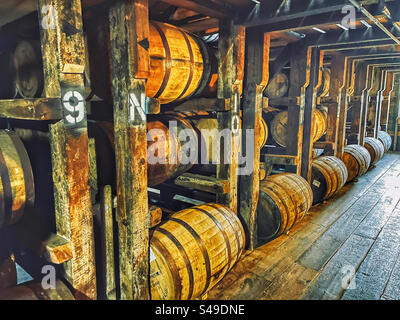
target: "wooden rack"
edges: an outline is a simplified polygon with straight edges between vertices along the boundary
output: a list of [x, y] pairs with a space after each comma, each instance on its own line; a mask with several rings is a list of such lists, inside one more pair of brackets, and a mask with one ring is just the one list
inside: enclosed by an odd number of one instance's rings
[[[392, 40], [375, 25], [368, 34], [360, 28], [348, 31], [345, 40], [338, 28], [330, 30], [323, 36], [314, 32], [299, 40], [287, 35], [283, 22], [298, 23], [295, 12], [270, 21], [259, 15], [251, 21], [241, 18], [230, 5], [218, 5], [212, 1], [191, 1], [165, 0], [167, 4], [208, 15], [201, 23], [185, 18], [189, 30], [196, 32], [217, 29], [219, 35], [218, 46], [218, 92], [216, 98], [185, 102], [179, 111], [192, 111], [195, 104], [197, 111], [217, 111], [218, 129], [231, 129], [231, 144], [228, 154], [231, 163], [217, 165], [215, 176], [187, 173], [161, 187], [161, 198], [170, 196], [165, 189], [180, 190], [184, 193], [206, 192], [214, 197], [217, 203], [225, 205], [238, 214], [245, 228], [248, 250], [254, 249], [257, 242], [257, 210], [259, 191], [260, 167], [270, 174], [274, 166], [281, 166], [311, 182], [313, 148], [324, 149], [325, 154], [341, 158], [346, 144], [363, 144], [365, 135], [376, 137], [380, 128], [394, 136], [394, 151], [397, 147], [399, 120], [392, 120], [399, 111], [400, 91], [400, 65], [395, 61], [400, 55], [394, 45], [390, 50], [382, 49], [393, 44]], [[87, 61], [83, 28], [82, 5], [80, 0], [38, 0], [38, 8], [41, 45], [45, 84], [42, 98], [0, 100], [0, 118], [50, 122], [50, 135], [53, 172], [56, 226], [57, 231], [45, 245], [52, 264], [62, 265], [63, 276], [78, 299], [150, 299], [149, 276], [149, 249], [152, 209], [149, 205], [147, 173], [147, 142], [146, 133], [147, 115], [160, 113], [160, 106], [146, 98], [145, 85], [150, 72], [148, 45], [150, 8], [148, 0], [123, 0], [107, 1], [108, 19], [111, 40], [113, 112], [116, 162], [116, 203], [114, 207], [110, 185], [99, 191], [101, 202], [92, 204], [89, 184], [94, 184], [89, 154], [94, 142], [88, 138], [87, 119], [87, 102], [85, 98], [85, 70]], [[259, 134], [263, 109], [269, 106], [282, 106], [288, 110], [288, 144], [286, 148], [261, 146]], [[277, 99], [265, 99], [263, 92], [271, 77], [286, 66], [290, 67], [290, 85], [287, 96]], [[313, 110], [322, 105], [327, 106], [327, 131], [324, 139], [313, 143], [311, 130]], [[322, 80], [323, 62], [328, 60], [332, 71], [329, 92], [326, 97], [319, 97], [317, 92]], [[245, 150], [248, 142], [254, 144], [252, 170], [246, 173], [239, 163], [239, 152]], [[100, 219], [101, 231], [101, 268], [96, 270], [94, 217]], [[283, 42], [285, 46], [279, 58], [272, 62], [269, 56], [277, 42]], [[299, 27], [299, 32], [325, 23], [311, 23], [308, 16], [304, 25]], [[242, 110], [242, 150], [239, 144], [238, 120]], [[52, 22], [52, 27], [43, 27], [42, 21]], [[48, 7], [55, 9], [55, 16], [49, 16]], [[254, 130], [254, 135], [249, 137], [245, 130]]]

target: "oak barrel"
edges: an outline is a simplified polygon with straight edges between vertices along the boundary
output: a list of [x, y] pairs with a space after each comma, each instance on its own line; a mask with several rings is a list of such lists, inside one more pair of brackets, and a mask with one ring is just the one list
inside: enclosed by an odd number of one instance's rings
[[[218, 164], [220, 159], [220, 154], [214, 154], [213, 149], [213, 144], [218, 143], [218, 120], [214, 118], [201, 118], [192, 122], [194, 126], [198, 132], [199, 136], [199, 142], [202, 142], [205, 146], [204, 150], [206, 157], [211, 164], [213, 161], [213, 155]], [[256, 132], [256, 137], [260, 143], [261, 147], [265, 145], [267, 141], [268, 137], [268, 128], [266, 123], [264, 119], [260, 118], [259, 132]], [[221, 136], [225, 136], [223, 130], [225, 129], [220, 129]], [[239, 119], [239, 128], [241, 128], [241, 119]], [[241, 136], [239, 132], [239, 141], [241, 141]], [[228, 134], [231, 131], [227, 131]], [[214, 131], [207, 131], [212, 130]]]
[[187, 300], [194, 299], [205, 293], [221, 280], [239, 259], [245, 246], [245, 235], [242, 225], [235, 213], [226, 207], [218, 204], [205, 204], [180, 211], [170, 216], [168, 220], [156, 228], [152, 235], [150, 245], [150, 276], [151, 296], [153, 300]]
[[348, 171], [348, 177], [347, 182], [353, 181], [355, 179], [363, 175], [367, 172], [370, 165], [371, 159], [370, 155], [367, 149], [360, 145], [355, 144], [345, 146], [343, 155], [342, 160], [345, 164]]
[[[271, 134], [276, 143], [283, 147], [287, 147], [287, 135], [288, 115], [288, 111], [282, 111], [275, 115], [274, 119], [271, 122]], [[327, 126], [327, 118], [326, 114], [322, 111], [318, 109], [314, 109], [312, 115], [312, 141], [315, 142], [317, 141], [325, 134]]]
[[282, 72], [278, 72], [278, 73], [274, 75], [270, 81], [269, 81], [267, 86], [264, 91], [264, 95], [270, 99], [283, 97], [287, 94], [289, 87], [289, 80], [286, 74]]
[[364, 140], [364, 146], [368, 151], [369, 152], [371, 157], [371, 161], [370, 166], [374, 165], [380, 161], [384, 155], [384, 146], [380, 140], [370, 137], [366, 137]]
[[[153, 187], [190, 169], [194, 163], [189, 161], [181, 161], [184, 154], [188, 157], [187, 152], [189, 152], [190, 145], [196, 138], [196, 133], [189, 122], [182, 118], [169, 115], [165, 115], [158, 120], [148, 121], [147, 124], [148, 185]], [[115, 171], [114, 132], [113, 123], [109, 122], [100, 122], [88, 121], [88, 133], [90, 137], [95, 139], [96, 157], [99, 187], [107, 185], [115, 185]], [[170, 130], [170, 120], [175, 129]], [[188, 141], [184, 141], [184, 133], [188, 137]]]
[[387, 152], [390, 150], [392, 143], [392, 139], [390, 135], [385, 131], [379, 131], [378, 134], [378, 140], [382, 143], [384, 147], [384, 151]]
[[55, 284], [55, 289], [44, 289], [41, 283], [33, 282], [24, 283], [24, 284], [2, 290], [0, 290], [0, 300], [75, 300], [74, 296], [65, 284], [61, 280], [57, 280]]
[[[193, 96], [216, 94], [218, 67], [217, 59], [211, 48], [200, 38], [172, 25], [155, 21], [150, 21], [149, 30], [148, 48], [150, 59], [150, 72], [146, 82], [146, 97], [155, 98], [162, 104], [183, 100]], [[104, 100], [111, 101], [110, 42], [108, 19], [100, 16], [94, 23], [95, 27], [88, 29], [88, 44], [91, 69], [91, 84], [93, 92]]]
[[332, 156], [323, 156], [313, 160], [312, 164], [311, 183], [311, 187], [313, 194], [313, 205], [331, 197], [339, 191], [345, 184], [348, 178], [348, 174], [346, 166], [343, 161], [336, 157]]
[[0, 229], [5, 226], [13, 224], [19, 220], [22, 216], [26, 207], [33, 207], [35, 195], [34, 190], [34, 183], [31, 165], [25, 148], [18, 136], [13, 131], [1, 130], [0, 133]]
[[305, 179], [298, 175], [290, 173], [283, 173], [269, 176], [264, 180], [260, 182], [259, 198], [257, 208], [257, 223], [258, 245], [263, 244], [287, 232], [299, 221], [306, 215], [312, 204], [313, 200], [313, 196], [312, 191], [308, 183]]
[[18, 43], [13, 54], [13, 64], [16, 76], [16, 88], [20, 96], [24, 98], [32, 98], [41, 96], [44, 86], [44, 79], [40, 45], [40, 41], [31, 41], [23, 40]]

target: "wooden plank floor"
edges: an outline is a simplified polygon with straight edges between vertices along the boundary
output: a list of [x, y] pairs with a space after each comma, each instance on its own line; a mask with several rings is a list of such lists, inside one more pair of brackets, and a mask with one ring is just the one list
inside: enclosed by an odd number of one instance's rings
[[251, 252], [247, 252], [228, 274], [208, 294], [208, 299], [270, 300], [319, 299], [349, 299], [354, 300], [377, 299], [400, 299], [400, 154], [389, 153], [372, 169], [356, 182], [348, 184], [333, 198], [325, 203], [312, 207], [306, 218], [287, 234]]

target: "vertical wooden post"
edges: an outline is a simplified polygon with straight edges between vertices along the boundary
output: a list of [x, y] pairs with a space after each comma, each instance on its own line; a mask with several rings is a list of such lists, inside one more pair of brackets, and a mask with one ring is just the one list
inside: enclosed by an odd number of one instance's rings
[[342, 158], [344, 150], [346, 143], [346, 127], [348, 107], [348, 93], [347, 89], [348, 77], [352, 76], [348, 73], [349, 63], [349, 59], [345, 57], [343, 72], [343, 84], [340, 91], [338, 98], [338, 121], [337, 136], [336, 155], [338, 158]]
[[384, 91], [386, 90], [387, 80], [387, 71], [382, 69], [381, 71], [380, 80], [380, 87], [377, 93], [377, 107], [375, 119], [375, 133], [374, 137], [376, 138], [378, 137], [378, 133], [381, 129], [380, 125], [381, 121], [382, 109], [384, 97]]
[[305, 96], [307, 87], [310, 81], [311, 49], [305, 46], [291, 45], [290, 76], [290, 81], [289, 96], [293, 101], [297, 101], [297, 103], [288, 105], [288, 125], [287, 133], [288, 131], [286, 153], [297, 157], [297, 174], [301, 175], [301, 159], [304, 125]]
[[321, 75], [321, 67], [323, 63], [323, 59], [324, 55], [319, 48], [313, 47], [308, 47], [308, 55], [310, 55], [310, 65], [305, 66], [309, 73], [309, 77], [308, 84], [305, 90], [305, 97], [303, 123], [303, 132], [301, 141], [300, 168], [300, 173], [302, 177], [311, 182], [312, 152], [313, 145], [312, 134], [313, 125], [312, 118], [313, 111], [316, 107], [317, 91]]
[[119, 232], [119, 264], [121, 299], [128, 300], [149, 299], [149, 289], [148, 284], [149, 264], [148, 260], [149, 250], [149, 236], [148, 232], [149, 224], [147, 188], [147, 162], [145, 82], [149, 72], [148, 39], [149, 35], [148, 0], [117, 0], [110, 9], [110, 26], [112, 79], [114, 107], [114, 121], [117, 182], [117, 209], [116, 213]]
[[[263, 91], [268, 82], [269, 74], [269, 58], [270, 34], [264, 34], [256, 29], [250, 29], [246, 34], [246, 80], [244, 90], [244, 96], [242, 122], [242, 154], [243, 154], [254, 148], [253, 160], [252, 164], [246, 163], [247, 171], [250, 170], [250, 173], [240, 169], [239, 185], [240, 193], [239, 213], [246, 229], [247, 243], [247, 247], [251, 250], [255, 248], [257, 240], [256, 213], [259, 191], [260, 148], [260, 137], [258, 133], [260, 129], [262, 110]], [[246, 137], [250, 135], [253, 138], [249, 142], [253, 146], [249, 146]]]
[[367, 125], [368, 109], [370, 101], [370, 97], [369, 92], [371, 88], [373, 75], [373, 70], [374, 68], [368, 64], [367, 69], [367, 73], [366, 86], [363, 91], [363, 97], [364, 97], [362, 101], [363, 102], [361, 107], [362, 109], [361, 118], [360, 141], [360, 145], [364, 145], [364, 138], [366, 137], [367, 131]]
[[370, 89], [368, 92], [368, 96], [370, 97], [368, 105], [367, 114], [367, 132], [368, 136], [375, 137], [377, 136], [377, 119], [379, 103], [379, 94], [380, 90], [381, 82], [382, 69], [377, 67], [372, 67], [373, 71], [370, 84]]
[[332, 155], [337, 155], [337, 149], [339, 138], [339, 119], [341, 110], [340, 109], [343, 105], [344, 95], [343, 91], [345, 86], [346, 68], [346, 60], [344, 56], [339, 53], [335, 53], [332, 57], [331, 68], [332, 72], [331, 75], [331, 79], [329, 95], [331, 99], [328, 105], [327, 128], [326, 137], [326, 141], [332, 143], [334, 149]]
[[394, 90], [394, 73], [392, 72], [387, 72], [386, 81], [386, 87], [384, 92], [383, 93], [380, 122], [381, 130], [386, 131], [387, 131], [388, 127], [389, 114], [390, 110], [390, 105], [392, 97], [392, 94]]
[[221, 148], [221, 154], [220, 158], [222, 162], [225, 158], [224, 151], [229, 152], [230, 163], [221, 163], [217, 165], [217, 179], [230, 180], [230, 189], [228, 193], [224, 194], [217, 194], [217, 202], [226, 205], [232, 210], [237, 213], [237, 207], [238, 201], [237, 197], [238, 189], [238, 180], [237, 173], [238, 167], [239, 137], [240, 98], [243, 86], [244, 62], [245, 40], [245, 28], [241, 26], [234, 26], [233, 20], [221, 20], [219, 27], [219, 64], [218, 87], [218, 99], [225, 99], [225, 104], [229, 106], [229, 111], [218, 113], [219, 130], [227, 129], [231, 130], [230, 139], [231, 137], [229, 148]]
[[366, 64], [363, 62], [357, 62], [353, 61], [354, 69], [354, 91], [352, 100], [351, 123], [350, 135], [348, 136], [348, 140], [349, 144], [361, 144], [361, 125], [362, 107], [364, 104], [365, 95], [364, 91], [366, 86], [367, 76], [367, 72], [368, 70]]
[[394, 92], [393, 102], [390, 109], [389, 122], [389, 130], [392, 130], [392, 135], [394, 136], [393, 149], [394, 151], [398, 150], [398, 130], [399, 124], [398, 122], [400, 106], [400, 73], [396, 73], [394, 80], [394, 88], [395, 94]]
[[96, 277], [94, 251], [93, 216], [88, 182], [89, 176], [88, 141], [86, 115], [86, 105], [84, 97], [84, 80], [85, 56], [82, 20], [81, 0], [39, 0], [38, 7], [41, 30], [41, 39], [44, 68], [45, 84], [44, 93], [46, 97], [58, 97], [62, 99], [64, 120], [50, 126], [56, 218], [57, 233], [72, 242], [72, 260], [65, 263], [66, 278], [75, 290], [75, 297], [79, 299], [96, 299]]

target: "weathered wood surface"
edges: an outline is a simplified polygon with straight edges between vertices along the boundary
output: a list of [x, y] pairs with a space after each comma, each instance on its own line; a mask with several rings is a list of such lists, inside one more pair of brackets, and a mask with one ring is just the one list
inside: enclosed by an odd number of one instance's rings
[[[398, 235], [393, 231], [398, 229], [400, 201], [399, 185], [400, 173], [399, 156], [395, 154], [388, 154], [381, 161], [378, 166], [361, 177], [358, 182], [348, 184], [328, 202], [311, 208], [307, 216], [286, 235], [284, 235], [257, 249], [244, 255], [231, 271], [208, 293], [208, 299], [339, 299], [363, 299], [374, 298], [400, 299], [397, 285], [400, 247], [398, 245]], [[353, 267], [356, 273], [356, 289], [343, 289], [342, 282], [346, 274], [352, 280], [348, 267]]]
[[384, 155], [384, 146], [380, 140], [370, 137], [366, 137], [364, 140], [364, 146], [368, 151], [370, 153], [371, 159], [371, 166], [375, 165], [381, 160]]
[[[84, 79], [85, 57], [81, 3], [79, 0], [68, 1], [62, 0], [42, 0], [38, 2], [40, 19], [45, 18], [46, 13], [41, 10], [44, 6], [51, 6], [57, 14], [53, 18], [54, 27], [41, 27], [41, 37], [44, 71], [44, 96], [52, 98], [61, 98], [63, 107], [62, 121], [50, 126], [55, 204], [57, 234], [72, 242], [72, 259], [64, 264], [66, 276], [74, 290], [74, 294], [77, 299], [96, 299], [96, 287], [93, 226], [93, 216], [88, 182], [89, 176], [88, 141], [86, 118], [86, 108], [84, 98]], [[63, 27], [68, 24], [68, 28]]]
[[381, 107], [380, 128], [380, 130], [386, 131], [388, 129], [388, 125], [390, 112], [390, 107], [391, 103], [392, 95], [395, 90], [394, 83], [394, 73], [392, 72], [387, 72], [386, 75], [386, 87], [383, 93], [382, 103]]
[[246, 244], [250, 249], [254, 248], [256, 241], [256, 210], [258, 201], [259, 189], [259, 177], [261, 140], [258, 133], [260, 128], [262, 113], [263, 91], [269, 79], [269, 57], [270, 35], [261, 33], [257, 30], [247, 30], [246, 37], [246, 68], [247, 72], [246, 81], [244, 88], [244, 94], [242, 122], [242, 154], [252, 149], [254, 155], [251, 159], [252, 163], [246, 163], [246, 168], [241, 168], [239, 172], [239, 211], [241, 218], [244, 222], [247, 238]]
[[149, 37], [148, 0], [142, 0], [132, 1], [120, 0], [115, 2], [110, 10], [110, 31], [112, 62], [112, 85], [114, 105], [114, 121], [115, 147], [117, 178], [117, 207], [116, 216], [119, 233], [119, 264], [121, 299], [125, 300], [140, 299], [149, 299], [148, 277], [149, 271], [148, 255], [149, 251], [149, 218], [147, 192], [147, 153], [145, 103], [145, 79], [148, 75], [149, 65], [145, 63], [141, 63], [142, 59], [149, 60], [148, 51], [139, 45], [142, 41], [147, 42]]
[[67, 239], [57, 234], [53, 234], [45, 241], [44, 246], [45, 251], [44, 255], [48, 261], [56, 264], [60, 264], [70, 260], [73, 258], [72, 243]]
[[204, 176], [197, 174], [188, 173], [184, 173], [175, 179], [175, 184], [183, 187], [192, 188], [198, 190], [216, 194], [225, 194], [229, 193], [231, 189], [229, 180], [223, 180], [208, 176]]
[[218, 204], [205, 204], [177, 212], [171, 216], [162, 224], [155, 229], [151, 239], [151, 272], [150, 279], [152, 300], [187, 300], [197, 298], [205, 293], [221, 280], [225, 274], [231, 269], [241, 256], [245, 243], [245, 237], [243, 228], [236, 214], [228, 208]]
[[[217, 166], [216, 178], [229, 181], [229, 191], [226, 193], [217, 193], [217, 202], [227, 206], [236, 213], [238, 212], [238, 186], [239, 180], [237, 176], [238, 168], [238, 160], [240, 148], [240, 137], [239, 124], [241, 96], [243, 92], [243, 86], [245, 55], [245, 43], [246, 31], [244, 27], [240, 26], [235, 26], [232, 20], [221, 20], [219, 27], [220, 36], [218, 45], [219, 47], [218, 60], [219, 64], [218, 73], [218, 89], [217, 94], [220, 101], [224, 101], [224, 105], [230, 109], [226, 112], [221, 112], [217, 114], [218, 130], [230, 129], [230, 142], [224, 144], [218, 159], [227, 159], [229, 163], [224, 163], [220, 162]], [[227, 154], [224, 154], [226, 150]]]
[[14, 224], [19, 221], [27, 210], [33, 207], [35, 200], [35, 193], [34, 182], [31, 164], [26, 150], [20, 138], [12, 131], [1, 130], [0, 133], [0, 218], [0, 229], [9, 225]]
[[312, 169], [311, 178], [310, 182], [313, 193], [313, 204], [316, 204], [331, 197], [341, 189], [347, 181], [348, 175], [347, 169], [343, 161], [336, 157], [332, 156], [323, 156], [316, 159], [312, 161]]
[[[354, 89], [351, 102], [351, 120], [350, 118], [351, 124], [350, 134], [348, 137], [348, 144], [364, 144], [360, 141], [363, 141], [363, 133], [361, 125], [362, 123], [362, 107], [364, 104], [365, 95], [364, 92], [366, 84], [367, 76], [367, 68], [364, 62], [353, 62], [352, 67], [354, 74]], [[354, 97], [359, 97], [358, 99], [354, 99]]]
[[97, 224], [97, 228], [98, 234], [96, 234], [96, 253], [98, 288], [99, 299], [116, 300], [116, 294], [117, 287], [116, 283], [114, 237], [114, 224], [113, 207], [112, 190], [111, 186], [106, 186], [101, 188], [100, 193], [100, 206], [97, 218], [95, 221]]
[[345, 150], [341, 159], [345, 163], [348, 173], [347, 183], [355, 179], [360, 177], [366, 173], [370, 166], [371, 158], [369, 153], [367, 149], [360, 145], [356, 144], [348, 145], [343, 149]]
[[271, 175], [266, 179], [260, 182], [259, 200], [257, 208], [257, 232], [258, 236], [257, 246], [264, 244], [281, 235], [290, 232], [294, 225], [302, 220], [308, 212], [311, 207], [313, 200], [312, 191], [308, 183], [305, 179], [298, 175], [289, 173]]
[[162, 219], [162, 208], [153, 205], [149, 205], [149, 216], [150, 214], [149, 228], [152, 228], [156, 226], [161, 223]]
[[[271, 123], [271, 134], [275, 141], [280, 145], [284, 147], [288, 146], [288, 137], [291, 135], [287, 132], [291, 129], [288, 126], [288, 118], [289, 116], [287, 111], [282, 111], [276, 115]], [[313, 143], [317, 142], [325, 133], [327, 128], [327, 117], [325, 113], [318, 109], [314, 109], [312, 113], [312, 122], [311, 139]]]
[[344, 88], [345, 84], [346, 70], [346, 58], [340, 53], [335, 53], [332, 58], [332, 63], [331, 67], [332, 71], [330, 85], [330, 89], [329, 96], [332, 102], [328, 104], [328, 111], [327, 126], [326, 141], [332, 142], [335, 146], [334, 151], [332, 155], [337, 155], [337, 149], [339, 141], [343, 141], [339, 136], [339, 116], [344, 112], [343, 108], [345, 96]]
[[4, 100], [0, 100], [0, 116], [3, 118], [8, 118], [28, 120], [59, 120], [63, 118], [62, 109], [62, 104], [60, 98], [33, 98], [31, 99], [22, 99]]

